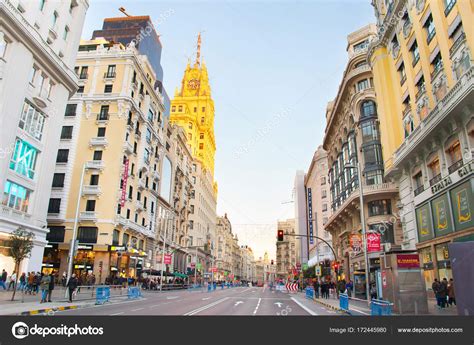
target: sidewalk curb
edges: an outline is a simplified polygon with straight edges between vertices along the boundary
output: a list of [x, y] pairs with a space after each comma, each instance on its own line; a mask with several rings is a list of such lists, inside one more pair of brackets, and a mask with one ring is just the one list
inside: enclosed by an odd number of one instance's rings
[[336, 307], [328, 303], [323, 302], [317, 299], [311, 299], [315, 302], [320, 304], [337, 312], [342, 313], [349, 315], [353, 315], [352, 314], [349, 310], [344, 310], [338, 307]]
[[16, 315], [25, 316], [31, 316], [46, 313], [68, 310], [81, 308], [81, 306], [77, 305], [73, 305], [69, 306], [62, 306], [49, 308], [33, 310], [22, 312]]

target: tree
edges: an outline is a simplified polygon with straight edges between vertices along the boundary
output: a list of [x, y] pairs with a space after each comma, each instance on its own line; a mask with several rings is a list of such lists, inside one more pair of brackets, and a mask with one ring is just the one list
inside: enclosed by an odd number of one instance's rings
[[[25, 259], [30, 257], [33, 246], [34, 233], [23, 228], [19, 226], [19, 228], [13, 231], [10, 236], [10, 255], [15, 262], [15, 267], [14, 271], [18, 281], [19, 275], [19, 270], [21, 262]], [[17, 285], [17, 281], [15, 281], [14, 284], [13, 294], [11, 300], [14, 301]]]

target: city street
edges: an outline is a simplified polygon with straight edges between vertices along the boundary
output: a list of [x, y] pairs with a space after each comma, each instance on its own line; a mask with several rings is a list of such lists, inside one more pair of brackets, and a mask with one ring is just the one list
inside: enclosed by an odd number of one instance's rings
[[305, 298], [303, 294], [290, 294], [281, 292], [271, 291], [267, 288], [249, 287], [241, 287], [207, 292], [195, 291], [191, 292], [185, 290], [165, 292], [144, 292], [142, 299], [114, 303], [58, 312], [57, 315], [106, 315], [110, 316], [131, 315], [184, 315], [188, 316], [215, 315], [271, 316], [316, 315], [339, 315], [334, 311], [323, 307]]

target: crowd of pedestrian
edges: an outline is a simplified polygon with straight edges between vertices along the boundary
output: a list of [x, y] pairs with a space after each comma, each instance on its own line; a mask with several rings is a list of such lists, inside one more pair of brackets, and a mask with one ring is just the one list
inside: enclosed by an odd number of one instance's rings
[[448, 282], [447, 278], [444, 278], [440, 281], [435, 278], [432, 284], [432, 289], [436, 299], [437, 306], [440, 310], [457, 304], [456, 303], [454, 288], [454, 282], [452, 278]]

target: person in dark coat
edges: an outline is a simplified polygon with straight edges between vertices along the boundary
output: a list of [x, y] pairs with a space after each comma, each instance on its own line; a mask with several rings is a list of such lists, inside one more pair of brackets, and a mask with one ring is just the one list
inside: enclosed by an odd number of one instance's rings
[[48, 302], [52, 302], [52, 295], [55, 285], [55, 280], [53, 275], [51, 275], [51, 279], [49, 283], [48, 296]]
[[73, 302], [72, 301], [73, 294], [78, 285], [78, 281], [75, 274], [72, 274], [72, 275], [67, 284], [69, 295], [69, 303]]
[[454, 288], [454, 283], [452, 278], [451, 278], [448, 285], [448, 306], [456, 305], [455, 293]]
[[440, 290], [441, 308], [445, 308], [447, 303], [448, 289], [448, 282], [446, 278], [443, 278], [442, 282], [440, 284], [441, 288]]

